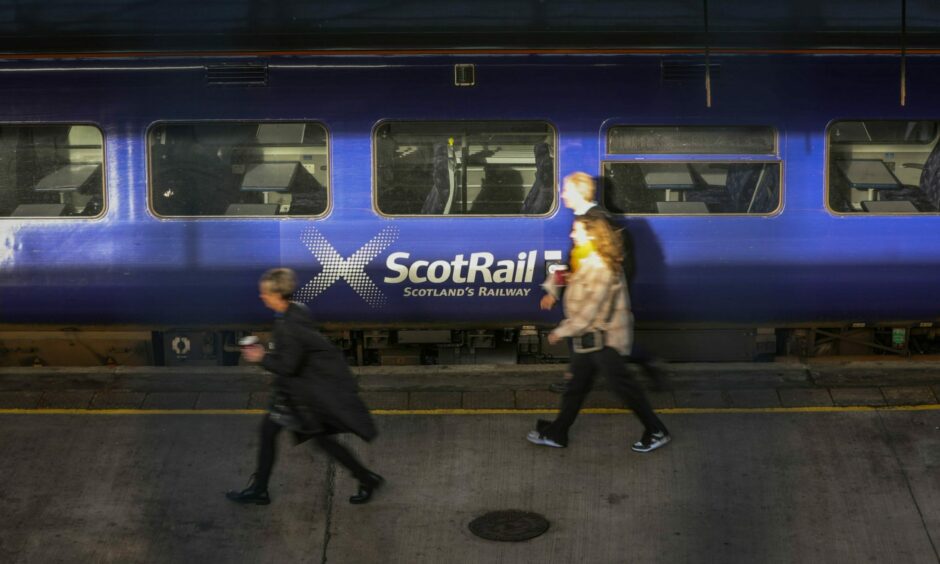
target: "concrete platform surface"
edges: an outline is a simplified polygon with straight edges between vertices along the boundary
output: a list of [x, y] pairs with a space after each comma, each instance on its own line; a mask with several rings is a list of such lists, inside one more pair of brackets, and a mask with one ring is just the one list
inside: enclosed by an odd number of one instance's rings
[[[889, 361], [806, 363], [657, 363], [661, 377], [658, 387], [634, 365], [628, 365], [640, 383], [650, 387], [654, 407], [728, 408], [937, 405], [940, 394], [940, 361]], [[0, 409], [253, 409], [265, 406], [272, 376], [258, 367], [240, 366], [232, 367], [106, 367], [88, 368], [0, 367]], [[372, 409], [396, 411], [446, 409], [535, 409], [557, 407], [558, 395], [549, 391], [549, 384], [560, 381], [566, 364], [496, 365], [353, 367], [365, 400]], [[606, 383], [599, 377], [596, 391], [587, 405], [593, 408], [623, 408], [623, 401], [605, 389]]]
[[[382, 435], [368, 446], [353, 438], [343, 439], [389, 481], [368, 506], [351, 506], [346, 499], [356, 486], [351, 478], [307, 445], [295, 447], [283, 436], [271, 486], [272, 504], [266, 507], [240, 507], [224, 499], [223, 491], [243, 486], [255, 463], [259, 415], [51, 413], [0, 414], [0, 562], [248, 562], [411, 563], [828, 562], [935, 563], [940, 535], [940, 410], [815, 412], [695, 413], [663, 415], [676, 440], [661, 450], [644, 456], [628, 450], [641, 431], [630, 414], [584, 414], [575, 425], [568, 449], [541, 448], [523, 440], [536, 415], [389, 415], [376, 417]], [[485, 511], [517, 508], [542, 514], [552, 523], [545, 535], [522, 543], [498, 543], [473, 537], [466, 525]]]

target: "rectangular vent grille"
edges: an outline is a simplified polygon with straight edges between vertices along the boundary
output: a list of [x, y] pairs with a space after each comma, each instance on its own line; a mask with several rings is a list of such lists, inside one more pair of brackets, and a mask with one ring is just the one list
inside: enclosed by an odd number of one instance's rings
[[475, 86], [475, 66], [472, 64], [454, 64], [454, 82], [455, 86]]
[[[705, 80], [705, 64], [701, 63], [677, 62], [663, 61], [661, 64], [661, 77], [663, 81]], [[721, 64], [709, 64], [711, 80], [716, 80], [720, 78]]]
[[267, 68], [267, 64], [215, 64], [217, 65], [206, 65], [206, 77], [208, 85], [219, 86], [266, 86], [268, 77]]

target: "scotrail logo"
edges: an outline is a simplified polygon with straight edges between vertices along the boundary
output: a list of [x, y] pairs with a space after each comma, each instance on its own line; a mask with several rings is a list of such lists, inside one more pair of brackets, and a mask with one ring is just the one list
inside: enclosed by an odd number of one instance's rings
[[[524, 297], [530, 294], [535, 275], [538, 250], [519, 251], [515, 260], [497, 260], [493, 253], [483, 251], [455, 255], [451, 260], [412, 260], [410, 252], [392, 252], [384, 263], [389, 273], [381, 280], [388, 285], [408, 284], [403, 289], [403, 297]], [[342, 278], [369, 306], [378, 308], [387, 304], [387, 297], [366, 273], [366, 266], [398, 239], [398, 228], [388, 225], [356, 252], [345, 259], [315, 227], [309, 227], [302, 233], [302, 241], [324, 269], [297, 291], [296, 296], [300, 301], [309, 302]], [[545, 250], [543, 258], [548, 262], [561, 261], [562, 254], [560, 250]], [[434, 287], [447, 284], [447, 288]], [[518, 286], [509, 289], [510, 283]]]
[[302, 241], [324, 269], [297, 292], [297, 298], [303, 302], [308, 302], [322, 293], [339, 279], [343, 279], [366, 303], [373, 307], [381, 307], [387, 303], [387, 298], [366, 273], [364, 268], [398, 238], [398, 229], [393, 226], [387, 226], [361, 248], [347, 258], [342, 257], [323, 235], [315, 228], [311, 227], [305, 230], [302, 236]]

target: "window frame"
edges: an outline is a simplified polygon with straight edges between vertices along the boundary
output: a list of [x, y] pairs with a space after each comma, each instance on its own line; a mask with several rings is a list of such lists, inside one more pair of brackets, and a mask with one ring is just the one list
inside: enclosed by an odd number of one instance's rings
[[[605, 155], [619, 156], [648, 155], [662, 156], [667, 155], [695, 155], [702, 156], [725, 155], [747, 156], [762, 155], [779, 155], [779, 142], [777, 129], [771, 126], [763, 125], [748, 125], [738, 124], [734, 125], [700, 124], [682, 124], [678, 125], [650, 124], [636, 124], [614, 123], [607, 126], [605, 132]], [[654, 152], [628, 153], [611, 151], [611, 132], [618, 128], [630, 128], [628, 127], [643, 128], [695, 128], [699, 129], [716, 128], [741, 128], [745, 127], [770, 129], [772, 134], [772, 150], [768, 153], [694, 153], [684, 152], [680, 153]]]
[[[655, 123], [645, 124], [631, 123], [619, 120], [609, 120], [601, 127], [599, 143], [601, 150], [598, 177], [601, 181], [599, 203], [604, 206], [609, 188], [604, 169], [610, 164], [738, 164], [746, 163], [761, 164], [776, 164], [779, 168], [779, 180], [777, 205], [772, 211], [765, 213], [709, 213], [705, 214], [679, 213], [624, 213], [607, 210], [614, 217], [663, 217], [708, 218], [735, 217], [763, 218], [774, 217], [783, 212], [785, 205], [785, 182], [786, 168], [784, 160], [780, 154], [780, 128], [773, 125], [737, 124], [706, 124], [698, 123], [674, 124]], [[774, 152], [761, 154], [693, 153], [609, 153], [609, 131], [616, 127], [632, 127], [638, 127], [750, 127], [764, 127], [772, 129]]]
[[[559, 139], [557, 126], [551, 121], [546, 119], [411, 119], [385, 118], [376, 122], [373, 126], [371, 134], [371, 152], [372, 170], [371, 195], [373, 212], [378, 216], [386, 219], [405, 218], [444, 218], [448, 219], [463, 218], [485, 218], [544, 219], [557, 213], [560, 204], [559, 185]], [[430, 214], [389, 214], [382, 211], [378, 205], [378, 170], [376, 138], [379, 130], [383, 125], [391, 123], [419, 123], [423, 124], [448, 123], [463, 123], [480, 124], [489, 122], [512, 123], [537, 123], [545, 125], [550, 129], [552, 136], [553, 169], [552, 204], [546, 212], [542, 214]]]
[[[241, 221], [274, 220], [278, 221], [299, 220], [322, 220], [331, 214], [334, 200], [332, 196], [333, 190], [332, 134], [326, 123], [319, 120], [297, 119], [219, 119], [205, 120], [159, 120], [150, 123], [145, 130], [144, 137], [147, 165], [147, 183], [146, 190], [147, 210], [151, 217], [163, 221], [212, 220]], [[325, 135], [325, 145], [327, 169], [326, 206], [321, 214], [311, 215], [160, 215], [154, 208], [153, 161], [150, 141], [153, 130], [158, 127], [166, 125], [211, 125], [218, 124], [229, 125], [238, 124], [258, 126], [264, 124], [297, 124], [295, 123], [314, 124], [323, 128]], [[305, 146], [302, 144], [290, 144], [285, 146]]]
[[[824, 183], [823, 198], [824, 210], [832, 216], [841, 217], [912, 217], [935, 216], [940, 215], [940, 210], [933, 212], [867, 212], [863, 211], [853, 212], [843, 212], [834, 210], [830, 204], [830, 197], [831, 185], [830, 181], [832, 157], [831, 145], [831, 132], [834, 125], [840, 122], [907, 121], [933, 121], [938, 123], [935, 131], [934, 144], [940, 143], [940, 119], [911, 118], [885, 119], [837, 118], [828, 122], [824, 131], [824, 160], [823, 179]], [[864, 142], [853, 143], [868, 147], [879, 145], [885, 145], [895, 147], [899, 144], [890, 145], [886, 143]], [[923, 147], [930, 144], [912, 143], [907, 145], [911, 147]]]
[[[101, 186], [102, 208], [101, 212], [93, 216], [22, 216], [18, 217], [8, 216], [0, 216], [0, 221], [27, 221], [31, 222], [44, 221], [82, 221], [86, 222], [103, 220], [108, 215], [110, 208], [109, 188], [107, 174], [108, 153], [107, 144], [107, 138], [104, 128], [99, 122], [87, 121], [60, 121], [38, 122], [0, 122], [0, 127], [38, 127], [85, 126], [94, 127], [101, 136]], [[79, 146], [88, 149], [87, 144]]]

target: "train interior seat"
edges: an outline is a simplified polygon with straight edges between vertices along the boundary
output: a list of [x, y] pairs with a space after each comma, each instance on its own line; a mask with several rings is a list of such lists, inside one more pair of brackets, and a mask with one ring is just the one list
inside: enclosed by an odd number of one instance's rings
[[213, 144], [197, 143], [192, 148], [193, 152], [190, 157], [189, 168], [186, 172], [188, 185], [186, 189], [193, 194], [193, 199], [196, 207], [194, 215], [224, 215], [230, 202], [238, 202], [240, 198], [239, 183], [240, 179], [233, 173], [230, 161], [231, 153], [224, 151], [222, 146]]
[[780, 167], [775, 165], [770, 165], [764, 164], [761, 169], [757, 184], [751, 196], [749, 206], [745, 209], [746, 213], [765, 214], [773, 212], [778, 206], [780, 199], [779, 194], [780, 184], [779, 179]]
[[433, 176], [432, 158], [433, 148], [427, 145], [403, 146], [390, 134], [377, 136], [375, 146], [376, 156], [375, 160], [376, 170], [376, 195], [378, 210], [388, 214], [415, 214], [419, 213], [427, 196], [428, 179]]
[[433, 146], [432, 187], [426, 197], [420, 213], [426, 215], [439, 215], [448, 212], [448, 204], [452, 202], [453, 188], [453, 175], [448, 153], [447, 145], [443, 143], [438, 143]]
[[736, 163], [729, 165], [726, 183], [726, 189], [728, 193], [730, 205], [728, 211], [732, 213], [746, 213], [753, 198], [755, 190], [762, 179], [765, 169], [765, 165], [761, 163]]
[[613, 213], [656, 213], [656, 195], [653, 190], [646, 189], [643, 174], [638, 164], [631, 163], [611, 163], [605, 176], [606, 180], [603, 191], [604, 207]]
[[318, 215], [324, 213], [328, 207], [327, 190], [307, 168], [300, 165], [293, 181], [288, 190], [290, 194], [290, 201], [287, 214], [294, 215]]
[[[925, 191], [921, 190], [919, 186], [911, 186], [905, 185], [897, 190], [885, 191], [880, 194], [880, 201], [889, 202], [904, 202], [908, 204], [913, 208], [915, 213], [919, 211], [924, 212], [937, 211], [936, 206], [930, 202]], [[866, 209], [865, 203], [870, 200], [864, 200], [859, 203], [864, 211], [878, 211], [874, 209]]]
[[495, 214], [518, 213], [523, 199], [522, 193], [525, 185], [523, 175], [516, 164], [494, 164], [484, 166], [479, 188], [474, 195], [468, 181], [468, 208], [471, 214]]
[[536, 143], [533, 148], [536, 166], [535, 179], [523, 203], [521, 211], [524, 214], [542, 214], [547, 213], [552, 203], [554, 192], [554, 167], [552, 155], [548, 143]]
[[221, 150], [221, 146], [204, 142], [196, 138], [194, 128], [176, 125], [173, 129], [167, 129], [163, 143], [155, 144], [152, 150], [153, 167], [152, 172], [155, 211], [161, 215], [182, 216], [207, 215], [224, 215], [230, 202], [239, 200], [237, 178], [232, 172], [231, 164], [222, 161], [223, 155], [231, 156], [231, 152], [226, 153]]
[[829, 169], [829, 205], [832, 210], [841, 213], [849, 213], [854, 211], [851, 198], [851, 188], [849, 182], [841, 168], [833, 164]]
[[933, 148], [924, 164], [924, 167], [921, 173], [919, 186], [927, 202], [931, 207], [930, 211], [940, 211], [940, 141]]
[[[864, 212], [913, 213], [938, 211], [938, 204], [931, 200], [928, 189], [923, 189], [919, 180], [917, 184], [906, 183], [901, 179], [905, 177], [904, 170], [911, 168], [922, 170], [926, 168], [924, 164], [904, 162], [900, 169], [893, 169], [900, 183], [900, 188], [889, 190], [883, 190], [878, 193], [878, 201], [891, 202], [898, 202], [900, 206], [885, 206], [869, 205], [873, 202], [861, 195], [858, 199], [866, 198], [856, 203]], [[894, 167], [897, 162], [888, 164]], [[916, 158], [916, 154], [911, 156]], [[918, 178], [922, 178], [922, 173]]]
[[778, 167], [764, 163], [734, 163], [726, 165], [726, 175], [723, 185], [710, 185], [695, 167], [690, 167], [697, 189], [685, 192], [685, 202], [703, 202], [711, 213], [769, 213], [776, 207], [778, 188]]
[[[734, 211], [732, 199], [728, 186], [732, 179], [731, 169], [729, 169], [725, 178], [725, 184], [713, 185], [708, 182], [703, 175], [700, 168], [689, 165], [689, 169], [695, 188], [683, 192], [684, 202], [700, 202], [705, 204], [711, 213], [728, 213]], [[709, 163], [703, 166], [715, 166]]]

